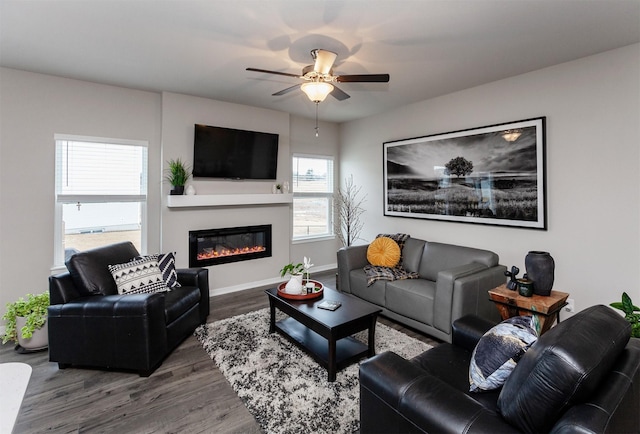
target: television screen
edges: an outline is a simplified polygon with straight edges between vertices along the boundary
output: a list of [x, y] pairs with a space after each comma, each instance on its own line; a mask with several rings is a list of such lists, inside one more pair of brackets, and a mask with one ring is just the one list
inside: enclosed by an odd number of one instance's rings
[[278, 134], [241, 130], [219, 127], [196, 124], [194, 138], [194, 153], [193, 176], [234, 179], [274, 180], [277, 178]]

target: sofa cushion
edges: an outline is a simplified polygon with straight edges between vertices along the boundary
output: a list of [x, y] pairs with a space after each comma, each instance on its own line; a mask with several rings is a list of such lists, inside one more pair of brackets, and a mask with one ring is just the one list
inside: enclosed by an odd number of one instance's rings
[[453, 269], [473, 262], [481, 264], [489, 268], [498, 265], [498, 255], [490, 251], [468, 247], [434, 242], [427, 242], [425, 246], [418, 272], [424, 278], [435, 281], [440, 271]]
[[402, 265], [404, 269], [410, 272], [418, 272], [420, 264], [426, 241], [415, 238], [408, 238], [405, 242], [402, 251]]
[[177, 288], [165, 293], [165, 313], [166, 323], [170, 324], [181, 316], [194, 306], [199, 303], [201, 296], [199, 288], [186, 286]]
[[397, 242], [388, 237], [379, 237], [370, 243], [367, 249], [367, 259], [369, 263], [375, 266], [390, 267], [395, 267], [398, 263], [400, 259], [400, 248]]
[[498, 399], [498, 407], [505, 420], [526, 432], [548, 432], [557, 419], [570, 407], [579, 402], [583, 402], [592, 395], [611, 368], [629, 340], [632, 327], [623, 317], [607, 306], [599, 305], [586, 309], [579, 314], [559, 323], [550, 332], [543, 334], [524, 356], [505, 383]]
[[433, 315], [435, 292], [436, 288], [435, 283], [424, 279], [417, 279], [413, 280], [400, 280], [386, 283], [386, 308], [394, 312], [425, 324], [433, 325]]
[[80, 252], [73, 255], [66, 261], [66, 266], [71, 276], [77, 290], [80, 295], [113, 295], [118, 293], [116, 284], [108, 268], [109, 264], [117, 264], [127, 262], [138, 256], [139, 253], [131, 242], [123, 242]]
[[385, 306], [385, 289], [386, 281], [379, 281], [374, 283], [370, 286], [368, 286], [367, 277], [363, 269], [357, 269], [350, 272], [349, 275], [352, 294], [367, 301], [380, 306]]
[[115, 281], [117, 287], [118, 293], [123, 295], [132, 294], [164, 292], [169, 290], [165, 282], [161, 271], [158, 265], [157, 255], [154, 255], [146, 257], [140, 258], [121, 264], [108, 265], [108, 267]]
[[535, 343], [538, 337], [534, 323], [535, 319], [531, 316], [517, 316], [506, 320], [495, 326], [484, 334], [473, 351], [469, 367], [469, 375], [470, 391], [474, 392], [498, 389], [502, 386], [527, 350]]

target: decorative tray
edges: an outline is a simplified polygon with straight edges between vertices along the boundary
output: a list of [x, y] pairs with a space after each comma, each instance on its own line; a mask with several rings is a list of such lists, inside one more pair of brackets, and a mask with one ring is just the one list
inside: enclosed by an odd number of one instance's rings
[[[285, 287], [287, 282], [284, 282], [278, 285], [277, 289], [278, 291], [278, 295], [284, 298], [296, 300], [305, 300], [314, 299], [320, 297], [323, 293], [323, 284], [320, 282], [311, 279], [308, 281], [314, 283], [315, 287], [314, 293], [306, 294], [290, 294], [283, 291]], [[303, 287], [307, 282], [306, 278], [302, 283]]]

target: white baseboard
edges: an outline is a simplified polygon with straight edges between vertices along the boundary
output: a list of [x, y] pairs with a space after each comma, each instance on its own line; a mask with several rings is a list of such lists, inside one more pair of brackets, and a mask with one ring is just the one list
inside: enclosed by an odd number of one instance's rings
[[[238, 285], [212, 289], [210, 289], [210, 297], [256, 288], [261, 287], [270, 287], [283, 281], [283, 279], [278, 277], [277, 278], [265, 279], [265, 280], [249, 282]], [[322, 266], [314, 267], [311, 276], [312, 280], [314, 273], [337, 269], [337, 263], [335, 264], [330, 264]]]

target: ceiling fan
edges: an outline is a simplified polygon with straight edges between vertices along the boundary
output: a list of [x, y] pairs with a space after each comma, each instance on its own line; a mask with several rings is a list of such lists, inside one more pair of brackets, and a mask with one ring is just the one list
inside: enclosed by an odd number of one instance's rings
[[282, 90], [273, 94], [273, 96], [278, 96], [286, 94], [300, 87], [301, 90], [316, 104], [323, 101], [330, 94], [335, 98], [340, 101], [350, 98], [348, 94], [336, 87], [333, 83], [366, 82], [389, 82], [390, 77], [389, 74], [367, 74], [345, 75], [334, 75], [332, 69], [337, 56], [337, 53], [322, 49], [315, 49], [310, 52], [315, 64], [303, 67], [302, 75], [283, 72], [266, 70], [257, 68], [246, 68], [247, 71], [259, 72], [286, 76], [301, 79], [305, 81], [302, 85], [297, 84]]

